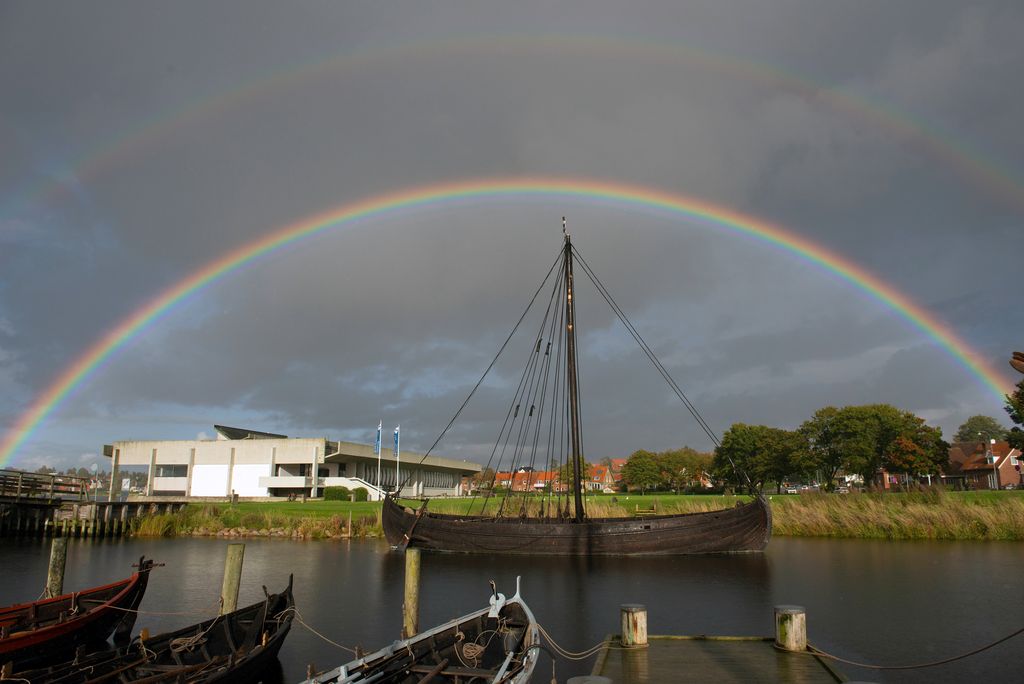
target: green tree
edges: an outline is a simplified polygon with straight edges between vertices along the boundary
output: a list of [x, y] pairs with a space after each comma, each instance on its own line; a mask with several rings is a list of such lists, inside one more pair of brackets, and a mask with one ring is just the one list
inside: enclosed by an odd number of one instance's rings
[[678, 449], [665, 451], [656, 455], [656, 460], [661, 470], [662, 483], [675, 491], [698, 486], [711, 470], [712, 460], [712, 454], [702, 453], [687, 446]]
[[983, 441], [987, 442], [992, 439], [1002, 441], [1006, 438], [1007, 430], [996, 419], [983, 415], [975, 415], [967, 419], [957, 430], [954, 439], [959, 442], [972, 442]]
[[482, 470], [471, 477], [471, 485], [474, 490], [489, 489], [495, 481], [495, 471], [491, 467], [487, 467]]
[[622, 469], [622, 478], [627, 487], [638, 489], [643, 493], [649, 490], [658, 488], [662, 483], [662, 469], [657, 457], [654, 453], [644, 450], [638, 450], [628, 458]]
[[1006, 439], [1013, 448], [1024, 450], [1024, 431], [1020, 426], [1024, 426], [1024, 379], [1016, 384], [1016, 389], [1012, 394], [1006, 395], [1006, 402], [1005, 409], [1011, 419], [1015, 424], [1007, 434]]
[[820, 472], [826, 491], [832, 491], [835, 486], [835, 479], [839, 471], [847, 467], [847, 441], [851, 435], [848, 416], [839, 409], [829, 406], [818, 410], [811, 419], [803, 423], [798, 430], [804, 438], [804, 450], [798, 454], [794, 464], [797, 470], [805, 472]]
[[797, 456], [805, 449], [803, 437], [798, 433], [760, 425], [748, 425], [737, 423], [730, 427], [723, 436], [721, 444], [715, 451], [714, 466], [716, 474], [723, 480], [760, 491], [766, 483], [771, 482], [781, 491], [781, 483], [793, 472]]
[[797, 457], [797, 465], [804, 470], [817, 470], [822, 473], [826, 488], [830, 490], [834, 487], [834, 480], [840, 470], [860, 474], [866, 482], [871, 482], [879, 468], [886, 467], [894, 472], [909, 473], [937, 473], [948, 459], [948, 446], [943, 440], [939, 429], [927, 426], [923, 419], [887, 404], [860, 405], [841, 408], [828, 407], [821, 409], [799, 429], [806, 440], [807, 452]]

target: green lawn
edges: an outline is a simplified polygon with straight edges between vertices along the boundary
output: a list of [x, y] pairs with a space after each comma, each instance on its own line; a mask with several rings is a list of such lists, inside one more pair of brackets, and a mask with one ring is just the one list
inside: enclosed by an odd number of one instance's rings
[[[792, 495], [768, 494], [773, 510], [775, 533], [784, 536], [816, 536], [903, 539], [959, 539], [1024, 540], [1024, 491], [991, 491], [945, 492], [933, 490], [908, 493], [831, 494], [815, 493]], [[350, 513], [355, 536], [380, 536], [380, 503], [337, 501], [278, 502], [198, 503], [185, 507], [181, 512], [143, 519], [136, 529], [139, 535], [170, 536], [185, 534], [214, 534], [230, 530], [245, 530], [249, 533], [269, 534], [276, 530], [308, 538], [347, 536]], [[732, 507], [750, 500], [747, 496], [715, 495], [629, 494], [587, 496], [587, 511], [591, 517], [617, 517], [652, 511], [661, 514], [709, 511]], [[431, 499], [428, 510], [443, 513], [467, 513], [471, 500], [467, 498]], [[498, 495], [486, 501], [480, 498], [473, 500], [472, 514], [479, 514], [486, 503], [486, 512], [493, 513], [502, 500]], [[506, 515], [518, 515], [523, 498], [515, 496], [506, 503]], [[542, 514], [543, 496], [530, 497], [529, 515]], [[421, 504], [416, 500], [402, 500], [413, 509]], [[546, 510], [552, 514], [553, 500]]]

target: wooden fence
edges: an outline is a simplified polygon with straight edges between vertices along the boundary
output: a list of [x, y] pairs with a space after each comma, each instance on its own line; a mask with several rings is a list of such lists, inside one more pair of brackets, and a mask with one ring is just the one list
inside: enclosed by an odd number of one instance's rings
[[57, 499], [81, 501], [87, 499], [87, 479], [70, 475], [32, 473], [18, 470], [0, 469], [0, 498], [11, 500], [34, 499], [53, 500]]

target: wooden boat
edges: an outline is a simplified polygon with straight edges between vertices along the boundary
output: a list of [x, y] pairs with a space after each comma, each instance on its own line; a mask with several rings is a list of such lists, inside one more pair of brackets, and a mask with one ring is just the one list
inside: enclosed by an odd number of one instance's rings
[[672, 515], [655, 515], [632, 518], [587, 518], [582, 521], [539, 518], [522, 518], [466, 517], [415, 511], [400, 505], [390, 496], [383, 503], [382, 523], [389, 543], [396, 548], [411, 545], [426, 549], [451, 552], [555, 555], [666, 555], [762, 551], [769, 540], [771, 528], [771, 509], [762, 495], [750, 502], [719, 511]]
[[12, 663], [17, 669], [69, 655], [80, 646], [102, 646], [113, 633], [116, 642], [127, 642], [136, 617], [135, 613], [144, 596], [153, 562], [140, 558], [137, 571], [128, 578], [106, 585], [29, 603], [0, 608], [0, 664]]
[[188, 627], [151, 637], [142, 634], [123, 647], [78, 657], [73, 662], [29, 671], [15, 672], [14, 677], [36, 684], [81, 684], [105, 682], [137, 682], [244, 683], [260, 681], [272, 668], [295, 615], [291, 577], [288, 586], [281, 594], [269, 594], [264, 587], [265, 599], [249, 606]]
[[[687, 514], [642, 516], [630, 518], [591, 518], [586, 515], [582, 474], [586, 467], [582, 451], [573, 266], [575, 251], [566, 232], [561, 258], [562, 268], [553, 290], [530, 360], [498, 438], [508, 444], [518, 418], [518, 434], [528, 436], [508, 450], [513, 454], [534, 453], [526, 473], [533, 470], [540, 434], [547, 431], [549, 456], [557, 462], [556, 453], [567, 454], [565, 471], [571, 479], [572, 499], [543, 505], [544, 510], [557, 512], [551, 517], [529, 517], [526, 494], [520, 508], [502, 516], [507, 500], [503, 501], [498, 515], [457, 515], [428, 513], [426, 499], [417, 511], [398, 504], [397, 493], [384, 497], [382, 522], [386, 538], [395, 549], [411, 545], [432, 550], [471, 553], [573, 555], [665, 555], [763, 551], [771, 536], [772, 518], [769, 505], [761, 494], [731, 509]], [[713, 443], [718, 443], [715, 435], [584, 261], [585, 272]], [[558, 405], [554, 398], [564, 398], [564, 405]]]
[[368, 684], [372, 682], [406, 683], [431, 682], [501, 682], [505, 684], [522, 684], [529, 681], [539, 656], [540, 632], [533, 614], [520, 595], [519, 577], [515, 595], [508, 599], [494, 591], [488, 607], [455, 619], [408, 639], [402, 640], [329, 671], [308, 678], [304, 684]]

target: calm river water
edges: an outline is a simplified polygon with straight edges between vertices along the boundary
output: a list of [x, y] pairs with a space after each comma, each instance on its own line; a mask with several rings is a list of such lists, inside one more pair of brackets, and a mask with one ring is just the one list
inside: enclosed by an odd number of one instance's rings
[[[486, 605], [492, 577], [504, 593], [513, 594], [516, 574], [523, 576], [523, 594], [540, 622], [565, 649], [581, 651], [617, 630], [620, 603], [646, 603], [651, 634], [772, 635], [772, 606], [797, 603], [807, 608], [809, 640], [820, 648], [850, 659], [881, 664], [904, 664], [936, 660], [992, 642], [1024, 625], [1024, 545], [1013, 543], [919, 543], [775, 538], [765, 554], [709, 557], [575, 559], [423, 555], [420, 627], [433, 625]], [[293, 572], [297, 607], [306, 622], [342, 644], [374, 650], [394, 640], [400, 631], [404, 560], [379, 541], [336, 542], [246, 539], [241, 606], [262, 598], [261, 584], [280, 591]], [[168, 540], [71, 541], [65, 585], [67, 590], [105, 583], [130, 574], [130, 565], [143, 555], [167, 564], [153, 573], [142, 610], [215, 614], [226, 544], [222, 540], [188, 538]], [[879, 672], [841, 666], [851, 678], [882, 682], [1024, 681], [1023, 635], [954, 665], [915, 671]], [[45, 582], [49, 542], [3, 540], [0, 544], [0, 606], [36, 598]], [[351, 658], [295, 624], [280, 656], [283, 682], [302, 680], [308, 662], [326, 670]], [[144, 615], [135, 625], [157, 632], [200, 620], [196, 617]], [[591, 663], [557, 662], [557, 680], [588, 672]], [[550, 662], [544, 657], [533, 679], [550, 681]]]

